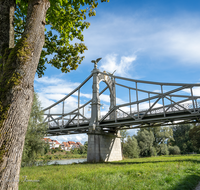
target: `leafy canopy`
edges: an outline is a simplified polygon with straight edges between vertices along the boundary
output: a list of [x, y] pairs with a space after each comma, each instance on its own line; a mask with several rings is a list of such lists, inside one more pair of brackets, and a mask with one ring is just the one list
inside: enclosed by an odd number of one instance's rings
[[200, 126], [198, 125], [194, 126], [194, 127], [190, 129], [189, 134], [189, 136], [191, 140], [193, 147], [194, 145], [196, 149], [199, 150], [200, 150]]
[[27, 130], [25, 140], [23, 152], [22, 161], [22, 165], [26, 165], [33, 164], [37, 159], [39, 155], [43, 155], [45, 152], [46, 151], [47, 152], [49, 148], [49, 145], [42, 140], [46, 134], [47, 130], [47, 126], [45, 124], [41, 124], [43, 120], [43, 112], [41, 111], [42, 109], [40, 103], [38, 99], [38, 96], [35, 92], [34, 94], [34, 98], [31, 112]]
[[[98, 0], [49, 0], [51, 5], [47, 12], [46, 19], [47, 20], [43, 21], [46, 25], [45, 38], [45, 43], [41, 55], [37, 70], [37, 73], [40, 78], [43, 75], [46, 68], [45, 63], [50, 64], [65, 73], [70, 72], [70, 70], [76, 70], [78, 66], [84, 58], [82, 55], [87, 48], [85, 44], [83, 43], [84, 39], [82, 32], [90, 26], [90, 23], [86, 21], [86, 15], [95, 17], [96, 13], [94, 9], [98, 6]], [[27, 0], [16, 0], [17, 4], [16, 8], [14, 24], [15, 28], [15, 43], [19, 40], [23, 34], [26, 22], [26, 18], [28, 5]], [[101, 2], [109, 2], [109, 0], [101, 0]], [[75, 43], [74, 41], [79, 41]]]

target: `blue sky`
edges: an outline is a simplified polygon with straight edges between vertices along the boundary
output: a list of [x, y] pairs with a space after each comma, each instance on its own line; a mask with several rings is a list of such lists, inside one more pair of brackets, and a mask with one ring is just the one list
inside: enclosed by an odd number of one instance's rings
[[[83, 62], [76, 71], [66, 74], [48, 65], [45, 74], [41, 79], [35, 78], [35, 90], [38, 94], [43, 107], [46, 107], [57, 101], [69, 93], [83, 81], [90, 74], [93, 67], [91, 60], [101, 57], [103, 57], [98, 66], [101, 71], [105, 70], [109, 72], [116, 70], [116, 75], [143, 80], [161, 82], [192, 83], [200, 83], [200, 77], [199, 73], [200, 67], [200, 0], [194, 0], [190, 1], [186, 0], [142, 0], [138, 1], [130, 0], [110, 0], [110, 3], [100, 3], [96, 10], [96, 16], [87, 19], [92, 24], [88, 29], [84, 31], [84, 42], [87, 46], [88, 50], [85, 54], [85, 58]], [[58, 137], [52, 137], [52, 139], [57, 139], [59, 142], [71, 140], [84, 142], [87, 141], [87, 134], [83, 135], [74, 135]], [[85, 97], [81, 99], [83, 103], [90, 98], [92, 90], [90, 82], [84, 89]], [[70, 108], [76, 107], [77, 102], [75, 98], [68, 103]], [[125, 101], [127, 95], [119, 92], [119, 101]], [[105, 106], [105, 113], [108, 108], [108, 103], [106, 95], [102, 100]], [[103, 88], [104, 84], [101, 84], [100, 88]]]

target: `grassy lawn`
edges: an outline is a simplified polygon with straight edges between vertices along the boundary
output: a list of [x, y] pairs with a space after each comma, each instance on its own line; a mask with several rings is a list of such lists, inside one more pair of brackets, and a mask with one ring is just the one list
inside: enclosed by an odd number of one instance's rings
[[[148, 189], [157, 190], [161, 189], [168, 190], [193, 190], [200, 180], [200, 155], [191, 155], [189, 156], [165, 156], [134, 159], [126, 159], [122, 161], [116, 162], [92, 164], [85, 163], [81, 164], [63, 165], [39, 166], [21, 168], [19, 188], [21, 190], [29, 190], [33, 189], [38, 190], [87, 190], [87, 189], [92, 190], [96, 189], [103, 190], [133, 189], [138, 190]], [[29, 181], [24, 181], [24, 177], [26, 175], [28, 180], [40, 180], [39, 182]]]

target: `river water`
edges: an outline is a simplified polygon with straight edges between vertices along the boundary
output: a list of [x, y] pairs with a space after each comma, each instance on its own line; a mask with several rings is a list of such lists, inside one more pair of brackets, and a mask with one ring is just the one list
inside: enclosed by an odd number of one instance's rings
[[63, 165], [75, 163], [82, 163], [87, 161], [87, 159], [85, 158], [79, 158], [77, 159], [73, 159], [59, 160], [55, 160], [48, 162], [48, 165], [56, 164]]

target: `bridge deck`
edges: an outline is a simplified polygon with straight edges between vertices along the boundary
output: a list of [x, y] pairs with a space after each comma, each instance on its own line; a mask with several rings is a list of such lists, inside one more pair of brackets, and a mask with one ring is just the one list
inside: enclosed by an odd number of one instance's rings
[[[179, 123], [195, 123], [199, 122], [200, 116], [200, 108], [195, 110], [191, 109], [187, 111], [183, 110], [177, 111], [167, 112], [165, 116], [161, 113], [153, 114], [148, 114], [146, 115], [142, 118], [134, 118], [129, 116], [115, 119], [108, 119], [103, 121], [98, 125], [105, 131], [112, 131], [116, 129], [117, 128], [118, 130], [123, 129], [128, 129], [149, 127], [162, 126], [171, 125]], [[56, 126], [50, 126], [48, 132], [49, 135], [63, 135], [76, 134], [87, 133], [88, 131], [89, 126], [89, 122], [82, 122], [84, 123], [75, 124], [71, 124], [67, 126], [63, 127], [62, 125]], [[135, 115], [136, 114], [132, 114], [131, 116], [138, 117], [133, 115]], [[142, 112], [139, 117], [142, 117]]]

